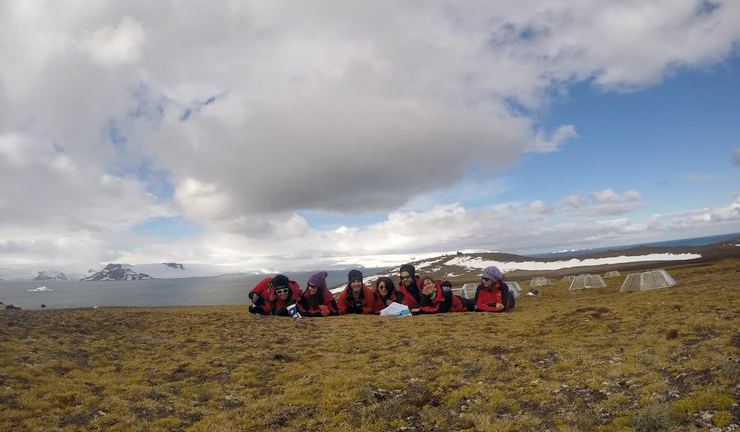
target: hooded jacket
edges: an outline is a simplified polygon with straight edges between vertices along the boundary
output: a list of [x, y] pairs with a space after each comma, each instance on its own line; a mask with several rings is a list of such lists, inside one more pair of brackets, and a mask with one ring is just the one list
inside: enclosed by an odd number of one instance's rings
[[423, 286], [423, 280], [419, 276], [415, 276], [414, 279], [415, 283], [411, 285], [411, 289], [409, 289], [404, 285], [403, 281], [400, 281], [398, 289], [402, 296], [402, 303], [412, 309], [418, 308], [421, 294], [421, 289]]
[[293, 281], [289, 281], [289, 295], [284, 301], [271, 289], [268, 305], [269, 303], [269, 311], [270, 315], [291, 316], [287, 309], [288, 306], [298, 302], [301, 298], [301, 292], [298, 284]]
[[303, 315], [311, 317], [318, 317], [323, 316], [321, 312], [320, 306], [326, 306], [329, 310], [329, 315], [338, 315], [338, 308], [337, 303], [330, 291], [323, 287], [319, 287], [316, 293], [312, 296], [308, 288], [305, 289], [298, 304], [298, 310]]
[[503, 283], [497, 280], [496, 284], [487, 289], [481, 284], [478, 285], [475, 295], [475, 305], [477, 311], [500, 312], [496, 307], [497, 303], [503, 304], [502, 287]]
[[[262, 280], [252, 289], [248, 295], [254, 306], [259, 308], [260, 313], [264, 315], [271, 315], [271, 301], [272, 289], [270, 288], [270, 284], [274, 278], [268, 277]], [[300, 298], [300, 288], [297, 282], [291, 280], [289, 283], [289, 287], [292, 293], [293, 292], [297, 291], [299, 295], [294, 298]], [[259, 297], [255, 297], [256, 293]], [[258, 298], [258, 300], [254, 299]]]
[[430, 314], [450, 312], [467, 312], [468, 308], [463, 304], [459, 297], [454, 295], [450, 292], [445, 293], [442, 289], [441, 285], [441, 281], [435, 281], [435, 291], [429, 296], [425, 296], [422, 292], [419, 304], [419, 310], [416, 314]]
[[388, 306], [387, 301], [395, 302], [397, 303], [404, 304], [404, 296], [398, 290], [394, 289], [384, 298], [382, 297], [376, 289], [373, 293], [374, 297], [374, 308], [373, 310], [375, 314], [379, 314], [381, 310]]
[[374, 309], [374, 298], [373, 291], [367, 286], [363, 285], [361, 290], [359, 299], [354, 299], [352, 292], [351, 284], [348, 283], [344, 290], [342, 291], [337, 300], [338, 311], [339, 315], [350, 314], [372, 314]]

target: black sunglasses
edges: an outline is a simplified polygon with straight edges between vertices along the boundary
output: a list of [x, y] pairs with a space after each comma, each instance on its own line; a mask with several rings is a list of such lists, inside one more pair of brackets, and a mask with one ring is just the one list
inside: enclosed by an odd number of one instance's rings
[[308, 288], [312, 288], [317, 289], [318, 287], [319, 286], [309, 283], [307, 285]]
[[405, 276], [401, 276], [400, 279], [402, 280], [411, 279], [411, 276], [409, 275]]
[[491, 279], [487, 277], [481, 277], [482, 280], [486, 281], [490, 281]]
[[277, 294], [281, 294], [286, 293], [290, 290], [287, 288], [278, 288], [280, 289], [276, 289], [275, 292]]

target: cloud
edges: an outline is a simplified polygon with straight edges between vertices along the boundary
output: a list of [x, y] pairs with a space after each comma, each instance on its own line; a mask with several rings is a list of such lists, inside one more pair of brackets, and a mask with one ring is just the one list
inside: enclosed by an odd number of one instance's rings
[[736, 149], [733, 155], [733, 160], [735, 164], [736, 165], [740, 166], [740, 148]]
[[[248, 268], [275, 267], [286, 269], [315, 269], [320, 263], [355, 262], [346, 258], [368, 256], [376, 258], [388, 255], [405, 254], [412, 250], [418, 255], [439, 252], [451, 252], [464, 249], [513, 251], [523, 253], [545, 252], [559, 247], [578, 248], [593, 247], [606, 244], [626, 244], [689, 236], [709, 230], [716, 233], [731, 232], [740, 228], [740, 199], [724, 207], [654, 215], [646, 220], [638, 220], [625, 217], [601, 219], [585, 218], [569, 218], [566, 222], [555, 218], [542, 219], [530, 206], [512, 204], [471, 209], [455, 204], [439, 205], [425, 211], [392, 211], [384, 221], [361, 228], [343, 226], [318, 230], [305, 227], [279, 238], [271, 236], [257, 239], [225, 234], [210, 235], [197, 242], [187, 241], [177, 244], [138, 243], [138, 248], [124, 255], [131, 262], [150, 262], [157, 257], [172, 257], [175, 261], [187, 258], [231, 264], [240, 263]], [[286, 218], [272, 227], [278, 232], [296, 221]], [[262, 251], [257, 255], [250, 251]]]
[[534, 141], [527, 147], [526, 151], [534, 153], [546, 153], [559, 150], [561, 146], [566, 140], [577, 137], [579, 137], [573, 125], [562, 125], [546, 139], [542, 131], [539, 131]]
[[110, 67], [132, 63], [139, 60], [146, 35], [141, 23], [128, 17], [123, 17], [117, 25], [102, 27], [92, 32], [84, 34], [80, 39], [79, 45], [90, 57], [92, 61], [101, 65]]
[[543, 215], [550, 214], [554, 213], [554, 208], [546, 204], [540, 200], [536, 200], [529, 203], [529, 207], [534, 213]]
[[[0, 197], [0, 241], [15, 245], [79, 237], [77, 247], [106, 258], [126, 249], [120, 234], [145, 219], [181, 215], [198, 221], [233, 249], [204, 238], [193, 255], [214, 259], [242, 255], [241, 246], [255, 255], [279, 254], [266, 239], [313, 235], [314, 231], [297, 213], [308, 210], [340, 213], [391, 212], [387, 227], [397, 227], [397, 218], [461, 218], [470, 212], [429, 206], [450, 201], [438, 192], [468, 181], [471, 169], [479, 173], [481, 185], [518, 162], [523, 153], [555, 151], [577, 135], [575, 125], [566, 124], [546, 131], [539, 118], [555, 96], [577, 82], [588, 82], [607, 90], [631, 90], [654, 84], [676, 69], [712, 66], [730, 54], [740, 37], [740, 3], [718, 1], [715, 10], [701, 9], [702, 2], [689, 0], [607, 4], [595, 2], [464, 3], [366, 3], [362, 4], [271, 2], [188, 4], [101, 1], [84, 7], [73, 2], [5, 2], [0, 15], [0, 101], [0, 181], [9, 187]], [[620, 214], [639, 205], [640, 199], [623, 194], [614, 201], [575, 196], [573, 210], [587, 214]], [[397, 250], [417, 247], [401, 232], [383, 238]], [[438, 198], [413, 208], [424, 213], [396, 212], [424, 196]], [[436, 237], [455, 239], [457, 231], [440, 223]], [[455, 244], [483, 242], [460, 235]], [[314, 241], [336, 240], [330, 234], [320, 234]], [[173, 192], [152, 196], [154, 186]], [[7, 252], [0, 260], [20, 258]], [[337, 250], [350, 253], [351, 245]]]
[[631, 190], [627, 191], [622, 195], [617, 194], [613, 189], [609, 188], [593, 193], [588, 196], [572, 195], [568, 196], [561, 204], [563, 209], [583, 214], [598, 215], [614, 215], [626, 213], [640, 207], [642, 204], [641, 196], [639, 192]]
[[682, 178], [684, 179], [691, 182], [707, 182], [711, 181], [711, 177], [710, 176], [695, 172], [685, 176]]

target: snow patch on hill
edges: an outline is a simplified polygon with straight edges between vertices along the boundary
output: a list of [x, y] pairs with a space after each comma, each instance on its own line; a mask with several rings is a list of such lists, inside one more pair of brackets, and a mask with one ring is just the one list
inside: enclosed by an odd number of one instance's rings
[[518, 270], [538, 271], [557, 270], [566, 268], [588, 266], [596, 266], [639, 262], [662, 261], [674, 261], [689, 260], [701, 258], [700, 254], [685, 253], [681, 254], [674, 254], [667, 253], [663, 254], [652, 254], [633, 256], [620, 256], [600, 258], [578, 259], [573, 259], [547, 262], [539, 261], [506, 262], [491, 260], [486, 260], [481, 257], [476, 257], [458, 256], [444, 263], [449, 266], [456, 266], [471, 269], [482, 269], [489, 266], [496, 266], [503, 272]]

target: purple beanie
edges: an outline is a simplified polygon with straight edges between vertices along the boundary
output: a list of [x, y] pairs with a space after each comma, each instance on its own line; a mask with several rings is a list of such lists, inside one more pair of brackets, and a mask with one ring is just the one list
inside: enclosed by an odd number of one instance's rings
[[323, 290], [327, 289], [326, 282], [326, 278], [329, 274], [325, 271], [321, 271], [315, 274], [314, 274], [309, 278], [308, 283], [315, 285], [321, 289]]
[[495, 266], [489, 266], [482, 270], [482, 274], [481, 275], [482, 277], [486, 277], [494, 281], [502, 281], [504, 280], [504, 276], [502, 272]]

